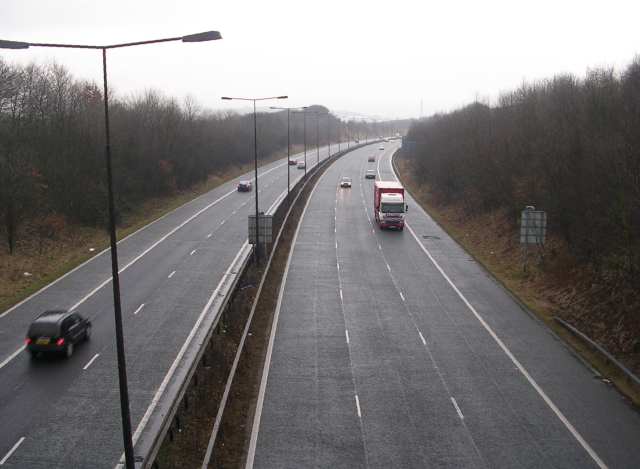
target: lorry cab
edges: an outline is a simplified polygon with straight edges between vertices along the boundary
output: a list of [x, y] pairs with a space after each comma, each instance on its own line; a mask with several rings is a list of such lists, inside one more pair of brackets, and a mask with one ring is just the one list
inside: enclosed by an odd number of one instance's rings
[[405, 217], [408, 207], [405, 202], [404, 191], [404, 187], [399, 183], [395, 181], [376, 181], [374, 187], [374, 211], [376, 221], [381, 229], [392, 228], [402, 231], [404, 227]]

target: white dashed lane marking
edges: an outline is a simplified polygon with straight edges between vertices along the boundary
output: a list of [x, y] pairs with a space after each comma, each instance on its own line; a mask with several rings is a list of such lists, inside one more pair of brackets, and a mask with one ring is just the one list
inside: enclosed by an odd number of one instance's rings
[[137, 315], [142, 309], [145, 305], [143, 302], [133, 313], [135, 315]]
[[462, 413], [454, 397], [450, 397], [451, 400], [461, 420], [465, 419], [464, 418], [464, 416]]
[[176, 272], [177, 271], [172, 271], [168, 276], [168, 278], [172, 278]]
[[101, 354], [97, 353], [90, 359], [90, 360], [83, 368], [83, 370], [87, 370], [91, 365], [99, 356]]
[[421, 340], [424, 345], [426, 345], [426, 341], [424, 337], [420, 331], [418, 332]]
[[23, 435], [17, 442], [9, 451], [0, 461], [0, 466], [4, 465], [4, 464], [18, 448], [23, 442], [25, 438]]

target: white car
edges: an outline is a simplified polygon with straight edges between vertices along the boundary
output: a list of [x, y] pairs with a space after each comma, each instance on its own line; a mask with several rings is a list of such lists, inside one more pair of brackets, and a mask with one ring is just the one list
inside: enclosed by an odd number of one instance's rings
[[352, 182], [351, 178], [347, 177], [342, 177], [340, 184], [340, 187], [343, 188], [351, 188], [352, 186]]
[[379, 150], [384, 150], [385, 149], [384, 145], [380, 145], [379, 148]]
[[367, 171], [366, 169], [365, 178], [368, 179], [376, 179], [376, 171], [372, 169], [368, 169]]
[[306, 167], [306, 165], [304, 161], [299, 161], [297, 164], [297, 168], [300, 169], [305, 169]]

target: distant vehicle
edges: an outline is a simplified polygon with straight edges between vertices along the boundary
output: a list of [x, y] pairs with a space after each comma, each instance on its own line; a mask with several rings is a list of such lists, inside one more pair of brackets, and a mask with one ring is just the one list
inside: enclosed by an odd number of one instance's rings
[[367, 171], [366, 169], [365, 178], [368, 179], [375, 179], [376, 177], [376, 171], [372, 169], [368, 169]]
[[384, 142], [389, 142], [389, 139], [388, 138], [384, 138]]
[[395, 181], [376, 181], [374, 184], [374, 211], [376, 221], [381, 229], [388, 228], [394, 228], [402, 231], [404, 227], [405, 215], [409, 206], [405, 204], [404, 191], [404, 187], [399, 183]]
[[372, 155], [368, 157], [368, 162], [373, 162], [377, 161], [375, 159], [375, 155]]
[[306, 163], [303, 161], [299, 161], [297, 164], [297, 168], [300, 169], [305, 169], [306, 167]]
[[355, 143], [358, 144], [359, 142], [359, 140], [357, 139], [355, 139]]
[[288, 162], [289, 165], [296, 165], [299, 163], [294, 159], [289, 159]]
[[91, 322], [77, 313], [70, 312], [66, 310], [49, 310], [39, 315], [31, 324], [28, 330], [25, 342], [26, 347], [30, 354], [35, 357], [40, 353], [61, 353], [68, 357], [72, 355], [76, 344], [89, 339], [91, 334]]
[[385, 149], [384, 145], [380, 145], [379, 148], [379, 150], [384, 150]]
[[252, 190], [252, 182], [249, 180], [240, 180], [237, 186], [237, 191], [240, 192], [248, 192]]
[[352, 182], [351, 178], [344, 176], [346, 177], [342, 177], [340, 185], [341, 188], [351, 188], [352, 186]]

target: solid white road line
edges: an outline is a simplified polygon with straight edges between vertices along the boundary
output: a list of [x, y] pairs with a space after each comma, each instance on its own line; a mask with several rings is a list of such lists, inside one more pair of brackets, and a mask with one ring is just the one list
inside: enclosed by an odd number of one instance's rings
[[[136, 429], [133, 435], [133, 444], [136, 444], [151, 415], [158, 403], [174, 373], [182, 359], [189, 345], [192, 341], [194, 336], [199, 328], [212, 303], [217, 296], [220, 289], [227, 276], [231, 273], [230, 270], [232, 266], [234, 266], [245, 247], [248, 244], [246, 240], [242, 247], [238, 252], [233, 260], [202, 310], [199, 316], [164, 378]], [[124, 460], [124, 455], [122, 455], [120, 460]]]
[[419, 246], [446, 281], [498, 345], [523, 375], [538, 394], [584, 449], [598, 466], [602, 469], [608, 468], [603, 461], [544, 391], [537, 383], [525, 368], [484, 319], [476, 310], [444, 271], [429, 251], [420, 240], [410, 225], [407, 222], [405, 225]]
[[23, 345], [20, 347], [3, 361], [0, 365], [0, 369], [1, 369], [5, 366], [18, 355], [27, 347]]
[[[177, 231], [202, 213], [234, 193], [236, 191], [230, 191], [217, 199], [213, 202], [197, 212], [164, 235], [118, 271], [122, 273], [162, 242]], [[74, 310], [105, 286], [113, 280], [110, 276], [71, 307], [70, 311]]]
[[0, 461], [0, 466], [4, 465], [4, 464], [18, 448], [23, 442], [25, 438], [23, 435], [17, 442], [9, 451]]
[[357, 394], [355, 394], [355, 400], [356, 404], [357, 412], [358, 417], [361, 418], [362, 414], [361, 413], [361, 409], [359, 401], [359, 398]]
[[465, 419], [464, 418], [464, 416], [461, 411], [454, 397], [451, 396], [450, 398], [461, 420]]
[[423, 335], [420, 331], [418, 331], [420, 338], [423, 344], [423, 345], [427, 345], [426, 341]]
[[294, 248], [308, 207], [318, 185], [316, 184], [311, 191], [300, 216], [299, 222], [293, 237], [287, 259], [281, 283], [273, 319], [262, 375], [254, 416], [249, 447], [246, 460], [245, 469], [252, 469], [254, 461], [264, 400], [273, 350], [280, 312]]
[[[236, 192], [236, 188], [224, 194], [189, 217], [155, 242], [135, 258], [119, 270], [119, 274], [123, 272], [163, 241], [173, 234], [178, 230], [207, 210]], [[109, 247], [62, 276], [7, 310], [0, 315], [0, 319], [27, 301], [49, 288], [70, 274], [98, 257], [109, 250]], [[68, 310], [73, 311], [84, 302], [112, 280], [110, 276], [79, 301]], [[154, 224], [180, 208], [206, 195], [206, 193], [166, 214], [119, 241], [119, 244], [139, 232]], [[262, 173], [257, 177], [261, 177], [287, 164], [283, 163], [268, 170]]]
[[137, 315], [142, 309], [145, 305], [145, 303], [143, 303], [132, 313], [135, 315]]
[[345, 330], [346, 339], [346, 343], [348, 344], [350, 343], [350, 339], [348, 329]]
[[342, 288], [339, 288], [339, 290], [340, 298], [342, 302], [344, 301], [343, 298], [343, 293]]
[[90, 359], [90, 360], [83, 368], [83, 370], [87, 370], [91, 365], [99, 356], [101, 354], [97, 353]]
[[400, 291], [399, 293], [401, 298], [403, 302], [406, 301], [404, 296], [402, 292]]

